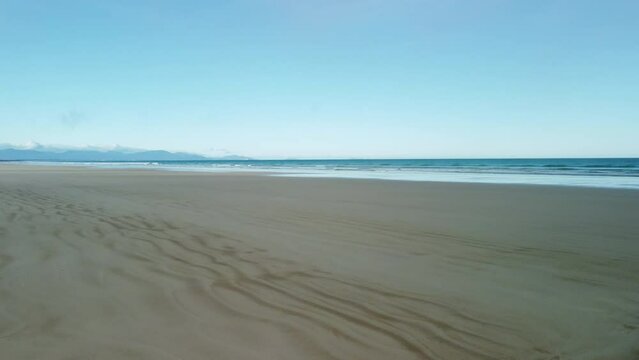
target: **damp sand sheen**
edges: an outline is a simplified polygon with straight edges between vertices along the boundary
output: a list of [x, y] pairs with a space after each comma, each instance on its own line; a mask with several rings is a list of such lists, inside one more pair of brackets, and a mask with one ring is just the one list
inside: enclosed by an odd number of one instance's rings
[[269, 177], [253, 174], [172, 172], [12, 165], [0, 165], [0, 359], [639, 359], [639, 191], [572, 187]]

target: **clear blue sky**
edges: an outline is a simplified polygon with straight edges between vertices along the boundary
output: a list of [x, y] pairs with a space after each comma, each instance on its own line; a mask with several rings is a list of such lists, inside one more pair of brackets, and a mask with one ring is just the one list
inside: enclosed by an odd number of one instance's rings
[[451, 0], [367, 0], [137, 1], [128, 0], [72, 1], [5, 0], [0, 2], [0, 143], [22, 144], [30, 141], [77, 146], [118, 144], [132, 147], [190, 151], [214, 154], [228, 152], [256, 157], [468, 157], [639, 156], [639, 1]]

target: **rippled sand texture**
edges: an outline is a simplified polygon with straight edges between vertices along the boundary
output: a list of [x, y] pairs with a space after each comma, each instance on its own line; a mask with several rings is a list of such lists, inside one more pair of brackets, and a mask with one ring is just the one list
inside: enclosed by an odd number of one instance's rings
[[567, 188], [346, 180], [291, 179], [249, 175], [225, 175], [37, 167], [0, 165], [0, 359], [639, 359], [639, 191]]

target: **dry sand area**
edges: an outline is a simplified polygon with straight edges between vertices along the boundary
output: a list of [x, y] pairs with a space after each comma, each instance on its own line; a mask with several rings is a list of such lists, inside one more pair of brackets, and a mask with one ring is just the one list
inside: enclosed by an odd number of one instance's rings
[[218, 174], [6, 165], [0, 165], [0, 359], [575, 359], [639, 359], [639, 191], [561, 187], [268, 177], [260, 175]]

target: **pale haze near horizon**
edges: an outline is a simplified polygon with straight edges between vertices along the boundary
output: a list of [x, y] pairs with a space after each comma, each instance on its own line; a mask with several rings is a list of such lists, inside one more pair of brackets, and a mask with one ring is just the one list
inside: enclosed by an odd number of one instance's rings
[[639, 26], [636, 20], [638, 1], [306, 1], [257, 0], [253, 1], [136, 1], [3, 1], [0, 7], [0, 143], [21, 144], [32, 142], [71, 146], [121, 146], [222, 155], [230, 153], [260, 158], [314, 158], [359, 157], [365, 158], [498, 157], [639, 157], [639, 69]]

